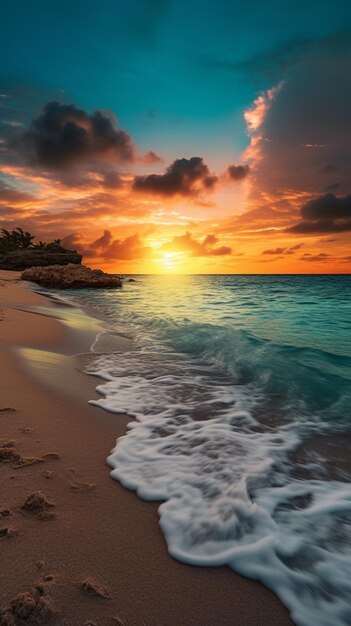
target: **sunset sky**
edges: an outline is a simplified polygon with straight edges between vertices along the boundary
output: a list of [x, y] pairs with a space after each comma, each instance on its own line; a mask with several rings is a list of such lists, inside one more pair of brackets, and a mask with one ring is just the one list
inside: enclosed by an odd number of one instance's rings
[[283, 4], [275, 0], [245, 3], [205, 0], [129, 0], [36, 2], [3, 0], [0, 25], [0, 51], [2, 62], [0, 77], [0, 219], [2, 228], [25, 227], [43, 240], [61, 238], [66, 246], [83, 252], [85, 264], [121, 273], [173, 272], [217, 273], [348, 273], [351, 265], [351, 3], [340, 0], [296, 1]]

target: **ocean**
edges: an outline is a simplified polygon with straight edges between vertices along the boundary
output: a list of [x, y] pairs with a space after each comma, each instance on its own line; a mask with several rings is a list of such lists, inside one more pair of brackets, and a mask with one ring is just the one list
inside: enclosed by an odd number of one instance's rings
[[[136, 276], [120, 290], [85, 290], [70, 292], [65, 298], [102, 320], [106, 331], [96, 338], [87, 372], [101, 377], [97, 388], [102, 398], [92, 403], [117, 414], [127, 413], [132, 417], [126, 435], [120, 438], [108, 458], [112, 477], [144, 499], [160, 501], [160, 525], [171, 555], [182, 562], [210, 567], [225, 564], [242, 575], [260, 581], [272, 590], [289, 609], [297, 626], [342, 626], [351, 624], [351, 308], [351, 276], [211, 275], [170, 276]], [[131, 348], [125, 352], [116, 351], [116, 336], [132, 337]]]

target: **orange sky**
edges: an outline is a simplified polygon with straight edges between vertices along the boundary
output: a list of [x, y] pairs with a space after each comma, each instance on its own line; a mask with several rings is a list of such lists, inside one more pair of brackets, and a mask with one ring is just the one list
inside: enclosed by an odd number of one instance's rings
[[[215, 155], [220, 146], [206, 156], [171, 160], [151, 152], [142, 155], [127, 133], [119, 129], [113, 117], [108, 115], [108, 142], [100, 133], [96, 118], [72, 106], [67, 108], [58, 105], [54, 110], [60, 133], [68, 123], [85, 133], [84, 149], [70, 153], [62, 142], [58, 153], [42, 152], [52, 139], [46, 126], [48, 111], [44, 112], [33, 132], [21, 127], [2, 142], [2, 178], [0, 182], [0, 209], [3, 227], [28, 229], [44, 241], [60, 237], [66, 246], [82, 252], [85, 264], [120, 273], [348, 273], [350, 266], [351, 203], [348, 196], [337, 197], [332, 192], [349, 184], [349, 171], [334, 169], [335, 145], [324, 143], [323, 134], [316, 128], [302, 140], [297, 118], [284, 118], [285, 85], [281, 83], [261, 94], [243, 114], [247, 127], [248, 146], [223, 168]], [[289, 122], [297, 125], [296, 139], [284, 135]], [[344, 148], [344, 139], [335, 133], [335, 141], [342, 156]]]

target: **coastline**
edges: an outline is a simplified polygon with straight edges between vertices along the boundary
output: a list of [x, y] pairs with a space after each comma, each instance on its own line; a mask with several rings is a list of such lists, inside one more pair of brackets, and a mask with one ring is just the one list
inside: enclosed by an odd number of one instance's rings
[[[109, 626], [114, 623], [135, 626], [197, 625], [246, 626], [287, 626], [292, 624], [287, 611], [271, 592], [258, 583], [245, 579], [226, 568], [199, 568], [182, 564], [170, 558], [158, 523], [157, 504], [144, 502], [110, 478], [106, 458], [117, 437], [122, 436], [129, 418], [105, 412], [87, 402], [95, 397], [97, 380], [79, 371], [70, 355], [89, 350], [97, 326], [86, 315], [86, 328], [70, 327], [54, 317], [55, 304], [15, 280], [19, 273], [1, 271], [0, 276], [1, 320], [0, 324], [1, 380], [0, 445], [11, 440], [22, 458], [35, 458], [37, 462], [14, 469], [7, 463], [0, 463], [1, 481], [0, 510], [11, 511], [11, 516], [0, 517], [0, 529], [7, 527], [17, 534], [1, 539], [0, 607], [6, 606], [17, 593], [28, 590], [48, 576], [53, 578], [44, 582], [47, 593], [60, 613], [57, 624]], [[24, 515], [20, 507], [31, 493], [39, 489], [55, 506], [51, 508], [56, 519], [42, 520], [30, 513]], [[100, 584], [108, 590], [109, 599], [85, 593], [80, 586], [88, 579]], [[36, 364], [39, 373], [50, 369], [51, 381], [32, 374]], [[39, 315], [27, 310], [20, 310], [21, 306], [47, 309]], [[46, 355], [50, 368], [42, 367]], [[52, 374], [58, 379], [52, 384]], [[41, 458], [50, 452], [52, 457]]]

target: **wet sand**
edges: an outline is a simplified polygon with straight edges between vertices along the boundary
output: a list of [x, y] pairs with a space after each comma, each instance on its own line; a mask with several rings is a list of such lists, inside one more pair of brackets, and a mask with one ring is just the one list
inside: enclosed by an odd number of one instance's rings
[[64, 312], [68, 308], [33, 292], [27, 285], [18, 281], [19, 273], [1, 271], [0, 276], [0, 335], [1, 367], [0, 388], [0, 607], [4, 611], [0, 623], [4, 625], [29, 623], [104, 626], [116, 624], [131, 626], [292, 626], [287, 611], [271, 592], [258, 583], [245, 579], [226, 568], [196, 568], [179, 563], [170, 557], [158, 524], [157, 504], [143, 502], [110, 478], [106, 458], [117, 438], [125, 433], [127, 417], [108, 413], [86, 403], [97, 396], [94, 388], [99, 381], [80, 372], [70, 355], [87, 351], [100, 327], [99, 322], [74, 311], [71, 323]]

